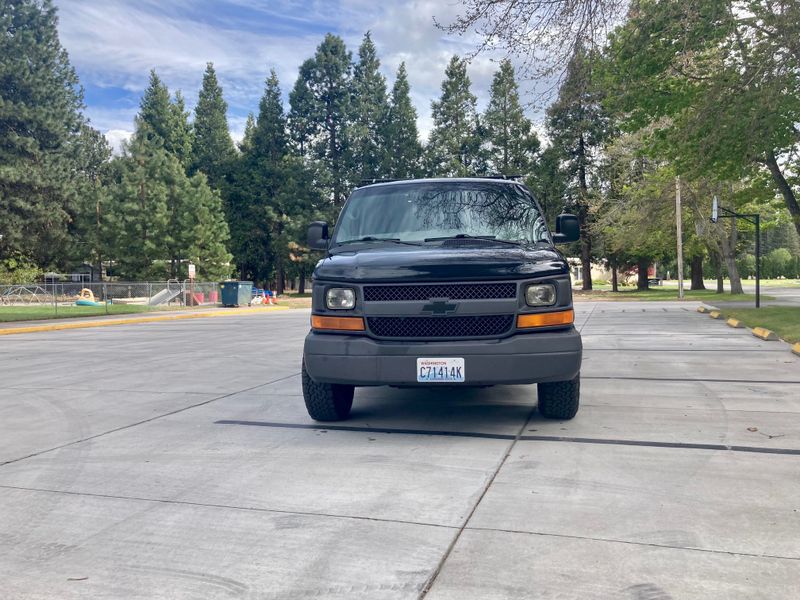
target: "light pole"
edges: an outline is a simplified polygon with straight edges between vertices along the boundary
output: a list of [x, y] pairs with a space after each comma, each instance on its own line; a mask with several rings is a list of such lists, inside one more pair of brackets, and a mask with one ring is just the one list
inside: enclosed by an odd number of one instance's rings
[[677, 240], [677, 260], [678, 282], [678, 291], [679, 299], [684, 299], [683, 264], [682, 224], [681, 199], [681, 194], [680, 177], [676, 177], [675, 186], [676, 184], [676, 218]]

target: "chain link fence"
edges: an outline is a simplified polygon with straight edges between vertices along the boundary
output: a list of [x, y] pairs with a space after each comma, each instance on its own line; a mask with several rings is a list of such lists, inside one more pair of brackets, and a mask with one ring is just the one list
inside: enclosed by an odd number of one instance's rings
[[[220, 302], [220, 284], [216, 282], [197, 282], [172, 280], [156, 282], [63, 282], [16, 285], [0, 285], [0, 321], [15, 320], [19, 316], [29, 313], [31, 318], [48, 318], [54, 316], [137, 313], [158, 310], [173, 310], [187, 307], [214, 306]], [[82, 305], [75, 305], [80, 300]]]

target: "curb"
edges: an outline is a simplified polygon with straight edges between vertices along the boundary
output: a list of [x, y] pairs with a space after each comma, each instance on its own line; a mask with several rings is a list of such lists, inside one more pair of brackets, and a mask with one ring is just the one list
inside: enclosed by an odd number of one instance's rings
[[24, 327], [0, 328], [0, 336], [18, 334], [101, 327], [167, 321], [221, 317], [247, 314], [251, 315], [266, 312], [290, 310], [290, 307], [278, 306], [270, 306], [256, 309], [249, 308], [245, 309], [233, 309], [228, 311], [195, 313], [175, 315], [163, 315], [137, 318], [111, 319], [94, 321], [74, 322], [62, 322], [50, 324]]
[[752, 329], [752, 334], [757, 337], [764, 340], [771, 341], [775, 341], [779, 339], [777, 335], [772, 331], [765, 328], [760, 327], [756, 327]]
[[[774, 331], [761, 327], [754, 327], [750, 330], [753, 336], [766, 341], [784, 341]], [[702, 306], [697, 308], [697, 312], [707, 314], [711, 319], [722, 320], [726, 318], [719, 309]], [[744, 325], [740, 320], [733, 318], [727, 318], [726, 323], [729, 327], [739, 329], [745, 329]], [[789, 346], [789, 350], [795, 355], [800, 356], [800, 343], [791, 344], [786, 342]]]

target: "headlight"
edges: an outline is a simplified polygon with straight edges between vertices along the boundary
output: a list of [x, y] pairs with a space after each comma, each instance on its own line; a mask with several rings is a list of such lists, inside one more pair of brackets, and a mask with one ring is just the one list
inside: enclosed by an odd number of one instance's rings
[[355, 304], [355, 294], [353, 289], [347, 288], [330, 288], [326, 294], [326, 305], [328, 309], [339, 310], [348, 310], [354, 308]]
[[555, 286], [551, 284], [534, 284], [529, 286], [526, 288], [525, 299], [528, 306], [550, 306], [556, 303], [556, 293]]

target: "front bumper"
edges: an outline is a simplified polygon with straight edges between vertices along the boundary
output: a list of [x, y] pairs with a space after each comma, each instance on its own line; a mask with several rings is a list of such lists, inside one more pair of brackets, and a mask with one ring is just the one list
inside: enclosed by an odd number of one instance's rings
[[304, 353], [305, 366], [310, 377], [318, 382], [364, 386], [391, 385], [442, 385], [444, 384], [417, 384], [416, 363], [417, 357], [464, 357], [466, 382], [452, 385], [465, 386], [473, 385], [520, 384], [570, 380], [579, 373], [582, 359], [582, 345], [580, 335], [573, 327], [562, 330], [525, 333], [494, 340], [432, 341], [379, 341], [368, 337], [310, 332], [305, 340]]

